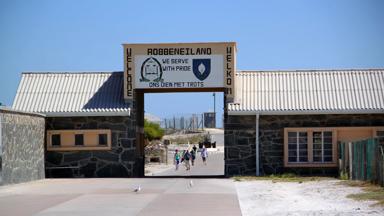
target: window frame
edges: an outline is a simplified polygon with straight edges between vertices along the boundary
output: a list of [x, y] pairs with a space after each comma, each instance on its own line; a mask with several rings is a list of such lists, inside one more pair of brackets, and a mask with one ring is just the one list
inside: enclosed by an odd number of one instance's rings
[[[75, 138], [75, 142], [74, 144], [77, 148], [79, 146], [84, 146], [84, 138], [86, 136], [82, 133], [76, 133], [74, 134]], [[77, 141], [77, 136], [78, 136], [81, 135], [82, 137], [82, 144], [78, 144]]]
[[[51, 134], [50, 138], [49, 136], [50, 141], [52, 144], [51, 143], [52, 148], [60, 148], [61, 146], [61, 134], [59, 133], [55, 133]], [[58, 134], [59, 138], [59, 145], [53, 145], [53, 139], [52, 141], [53, 136], [57, 136]]]
[[[104, 133], [99, 133], [98, 136], [98, 146], [107, 146], [108, 144], [108, 134]], [[107, 137], [107, 139], [106, 142], [107, 140], [106, 144], [100, 144], [100, 136], [104, 136], [105, 134]]]
[[[337, 132], [336, 128], [284, 128], [284, 166], [287, 167], [336, 167], [338, 166], [337, 161]], [[307, 162], [289, 162], [288, 159], [288, 132], [306, 132], [307, 134]], [[313, 160], [313, 133], [316, 132], [328, 132], [326, 131], [332, 132], [332, 161], [328, 162], [317, 162]], [[322, 142], [322, 151], [324, 151], [323, 144]]]
[[[72, 151], [93, 150], [111, 150], [111, 143], [112, 145], [111, 136], [111, 130], [107, 129], [87, 129], [85, 130], [47, 130], [47, 136], [46, 141], [47, 151]], [[107, 134], [107, 145], [99, 145], [99, 134]], [[60, 135], [60, 146], [52, 146], [52, 135]], [[79, 134], [83, 134], [83, 145], [76, 145], [75, 140], [75, 136]]]
[[[377, 131], [384, 131], [384, 126], [359, 126], [355, 127], [351, 126], [352, 127], [314, 127], [288, 128], [290, 127], [284, 128], [284, 166], [287, 167], [338, 167], [337, 157], [338, 151], [338, 147], [337, 143], [340, 141], [347, 142], [354, 142], [343, 140], [347, 132], [355, 134], [364, 131], [358, 135], [364, 137], [358, 140], [373, 138], [378, 138]], [[288, 162], [288, 132], [297, 132], [295, 131], [308, 132], [308, 162]], [[332, 131], [332, 162], [313, 162], [313, 132], [321, 132], [328, 131]], [[354, 136], [352, 139], [355, 139], [359, 136]]]
[[[313, 138], [312, 142], [313, 146], [312, 145], [313, 151], [312, 150], [313, 158], [313, 162], [318, 163], [328, 163], [333, 161], [333, 151], [334, 153], [333, 144], [333, 139], [334, 139], [333, 135], [334, 131], [330, 130], [316, 131], [315, 129], [312, 133]], [[330, 150], [328, 149], [325, 148], [325, 145], [329, 143], [325, 143], [325, 138], [324, 133], [326, 132], [330, 132], [331, 134], [332, 141], [331, 145], [332, 145], [331, 149], [330, 149], [332, 152], [331, 157], [332, 155], [332, 160], [330, 161], [325, 161], [326, 156], [325, 153], [326, 150]], [[321, 135], [321, 144], [320, 142], [321, 148], [317, 150], [320, 150], [321, 152], [321, 153], [320, 157], [321, 161], [315, 161], [314, 158], [315, 154], [314, 156], [315, 147], [314, 149], [315, 144], [314, 139], [314, 133], [320, 133]], [[337, 144], [337, 139], [336, 142]]]
[[[287, 151], [288, 157], [288, 163], [307, 163], [308, 161], [308, 132], [304, 131], [295, 131], [297, 132], [292, 131], [288, 131], [287, 134], [288, 139], [287, 143], [288, 147], [288, 153]], [[295, 135], [295, 140], [296, 144], [294, 144], [296, 148], [296, 161], [289, 161], [290, 156], [289, 153], [291, 152], [289, 148], [290, 143], [289, 142], [289, 133], [294, 133]], [[300, 152], [301, 148], [300, 147], [301, 143], [300, 142], [300, 137], [301, 139], [300, 133], [306, 133], [306, 141], [307, 146], [306, 150], [307, 154], [306, 159], [307, 157], [307, 161], [300, 161], [301, 157]]]

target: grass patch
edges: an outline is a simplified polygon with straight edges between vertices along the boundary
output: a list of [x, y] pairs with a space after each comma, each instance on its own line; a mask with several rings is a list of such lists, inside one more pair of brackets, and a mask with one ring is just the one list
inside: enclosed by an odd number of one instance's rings
[[235, 176], [231, 178], [235, 181], [247, 181], [266, 180], [270, 180], [273, 182], [294, 182], [301, 183], [311, 181], [318, 181], [322, 179], [330, 179], [326, 177], [308, 176], [310, 177], [304, 176], [298, 176], [292, 173], [284, 173], [286, 174], [281, 174], [273, 175], [275, 174], [264, 176]]
[[377, 205], [384, 206], [384, 188], [374, 184], [368, 182], [360, 181], [343, 181], [342, 184], [353, 187], [358, 187], [362, 188], [363, 192], [355, 194], [351, 194], [346, 197], [356, 200], [362, 201], [369, 200], [375, 201], [377, 202], [373, 205]]
[[348, 180], [349, 178], [348, 173], [343, 171], [342, 171], [339, 176], [339, 179], [342, 180]]

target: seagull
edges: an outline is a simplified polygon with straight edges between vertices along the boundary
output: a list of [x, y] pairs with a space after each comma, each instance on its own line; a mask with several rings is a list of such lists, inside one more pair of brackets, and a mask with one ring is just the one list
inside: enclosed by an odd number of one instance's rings
[[190, 188], [194, 187], [192, 186], [194, 185], [192, 180], [190, 180], [189, 185]]
[[139, 191], [140, 193], [141, 189], [140, 184], [138, 187], [134, 189], [134, 192], [138, 193]]

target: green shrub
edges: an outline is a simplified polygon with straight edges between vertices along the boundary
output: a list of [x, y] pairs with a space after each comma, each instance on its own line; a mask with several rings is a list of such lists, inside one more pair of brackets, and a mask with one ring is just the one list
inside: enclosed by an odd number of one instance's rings
[[160, 125], [156, 123], [150, 122], [145, 119], [144, 122], [144, 137], [148, 140], [150, 141], [155, 140], [160, 140], [164, 135], [164, 131], [160, 126]]

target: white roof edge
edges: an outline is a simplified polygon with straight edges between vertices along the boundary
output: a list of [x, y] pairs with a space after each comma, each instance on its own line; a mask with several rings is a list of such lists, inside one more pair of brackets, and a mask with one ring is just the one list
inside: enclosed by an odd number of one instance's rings
[[41, 113], [32, 112], [24, 111], [19, 110], [8, 107], [0, 107], [0, 111], [3, 111], [13, 113], [17, 113], [27, 115], [33, 115], [42, 117], [46, 117], [46, 115]]
[[25, 71], [21, 72], [22, 76], [24, 74], [96, 74], [114, 73], [121, 73], [125, 72], [120, 70], [102, 71], [89, 71], [85, 70], [81, 71], [55, 71], [51, 70], [53, 71]]
[[319, 72], [323, 71], [330, 72], [334, 72], [353, 71], [375, 71], [380, 70], [380, 71], [384, 70], [384, 68], [348, 68], [330, 69], [324, 69], [318, 68], [320, 69], [274, 69], [268, 69], [262, 70], [264, 69], [250, 70], [236, 70], [236, 73], [247, 72]]
[[97, 116], [130, 116], [130, 108], [128, 111], [118, 112], [50, 112], [44, 113], [46, 117], [78, 117]]
[[373, 110], [305, 110], [297, 111], [299, 110], [287, 111], [228, 111], [228, 115], [257, 115], [255, 114], [264, 115], [313, 115], [340, 114], [384, 114], [384, 109], [377, 109]]

